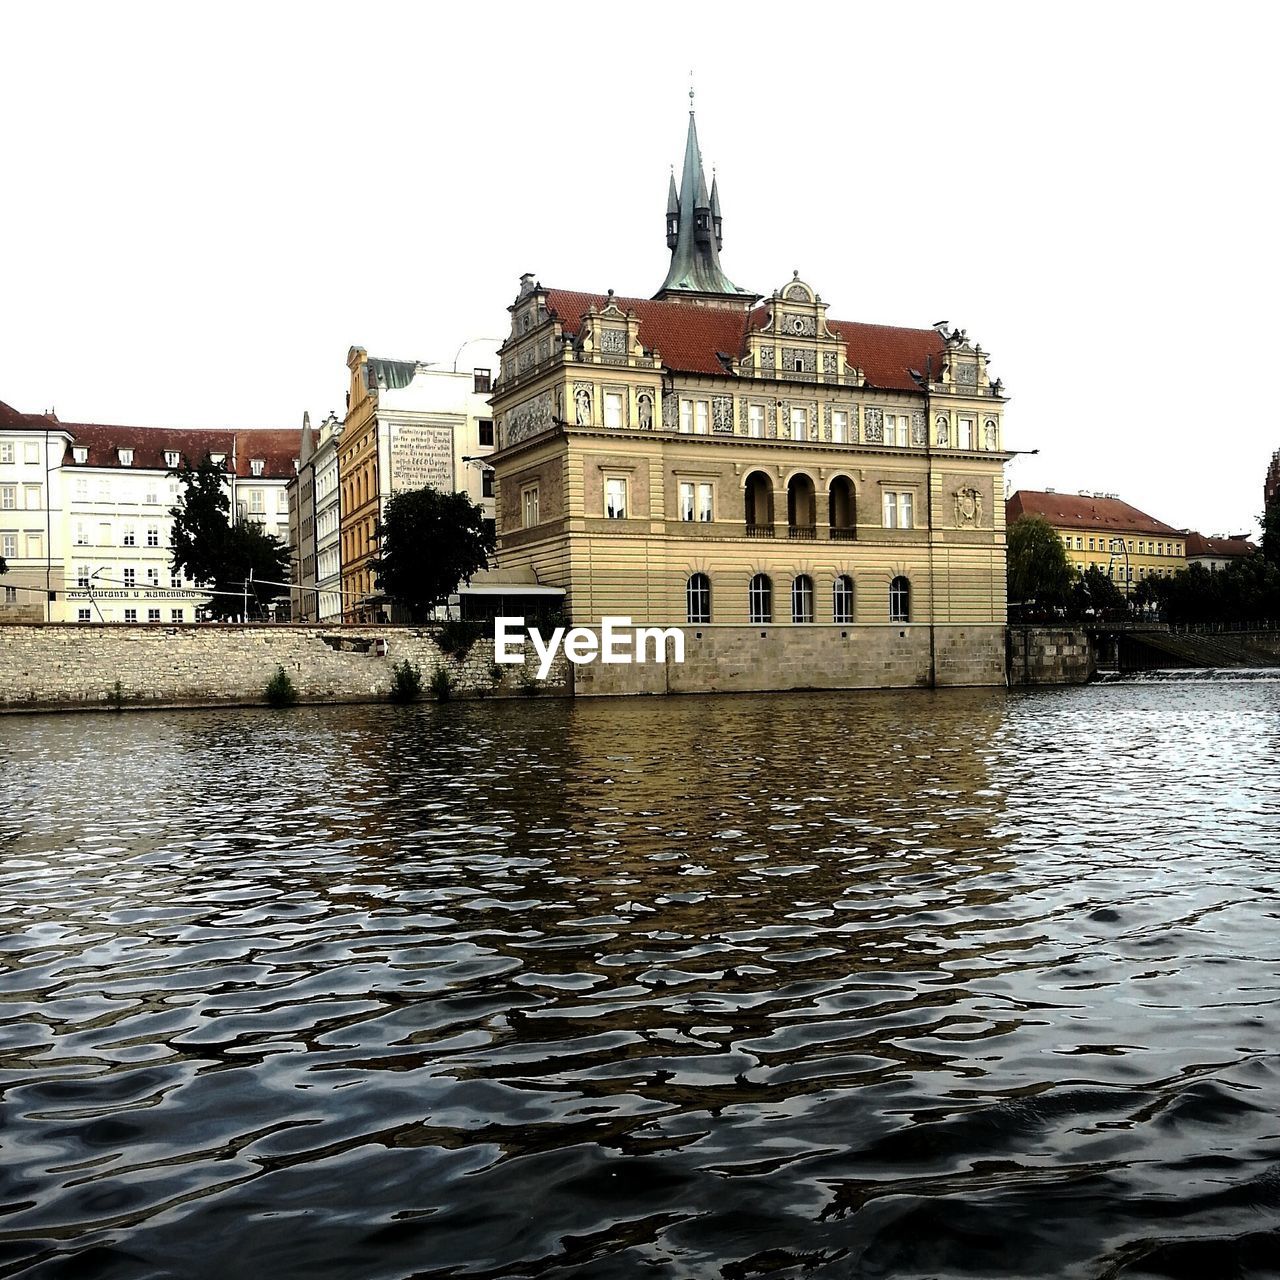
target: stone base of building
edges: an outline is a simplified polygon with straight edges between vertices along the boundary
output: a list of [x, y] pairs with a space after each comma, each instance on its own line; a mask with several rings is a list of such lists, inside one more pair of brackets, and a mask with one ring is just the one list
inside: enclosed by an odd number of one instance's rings
[[606, 696], [635, 694], [756, 692], [812, 689], [850, 689], [1005, 685], [1005, 628], [1000, 624], [934, 627], [919, 625], [862, 626], [816, 625], [795, 626], [690, 626], [678, 628], [685, 636], [684, 662], [614, 664], [590, 663], [573, 668], [575, 696]]
[[1089, 635], [1085, 630], [1039, 626], [1009, 626], [1008, 631], [1008, 678], [1010, 685], [1058, 685], [1087, 683], [1097, 675], [1097, 653]]

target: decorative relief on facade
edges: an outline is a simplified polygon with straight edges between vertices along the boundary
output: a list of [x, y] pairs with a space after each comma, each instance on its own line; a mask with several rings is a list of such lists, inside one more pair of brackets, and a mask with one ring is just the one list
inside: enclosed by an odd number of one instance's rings
[[503, 434], [506, 445], [512, 445], [524, 439], [550, 429], [553, 424], [552, 401], [551, 391], [544, 391], [506, 412]]
[[982, 521], [983, 509], [982, 495], [975, 487], [962, 487], [954, 493], [955, 521], [958, 527], [979, 527]]
[[954, 369], [954, 381], [958, 386], [975, 388], [977, 384], [977, 364], [965, 362], [957, 365]]
[[601, 352], [609, 354], [626, 354], [626, 330], [611, 328], [602, 328], [601, 333]]
[[519, 361], [520, 372], [523, 372], [531, 367], [534, 363], [535, 357], [534, 348], [531, 346], [527, 346], [520, 352]]
[[783, 296], [785, 299], [797, 301], [809, 301], [809, 296], [807, 288], [803, 284], [796, 283], [788, 286], [784, 292]]
[[726, 434], [733, 434], [733, 401], [731, 396], [713, 396], [711, 400], [713, 433]]
[[949, 447], [950, 441], [949, 419], [946, 414], [938, 414], [935, 419], [935, 446]]
[[996, 450], [998, 446], [998, 428], [995, 420], [988, 418], [984, 424], [984, 443], [987, 450]]
[[592, 422], [592, 388], [590, 383], [582, 382], [574, 382], [575, 423], [580, 426], [589, 426]]
[[746, 398], [739, 398], [738, 403], [738, 433], [744, 434], [748, 431], [749, 415], [748, 402]]
[[911, 426], [911, 439], [913, 445], [922, 447], [926, 446], [928, 441], [927, 422], [925, 412], [921, 410], [912, 411]]
[[550, 341], [549, 337], [544, 337], [539, 340], [538, 347], [538, 358], [539, 362], [547, 360], [550, 355]]
[[664, 430], [671, 431], [676, 431], [678, 426], [678, 418], [679, 410], [677, 394], [673, 391], [667, 391], [662, 393], [662, 425]]
[[884, 435], [883, 424], [883, 409], [876, 407], [868, 406], [865, 411], [865, 440], [869, 443], [882, 443]]
[[823, 429], [822, 440], [829, 442], [832, 440], [832, 418], [833, 406], [825, 403], [823, 411]]
[[807, 373], [816, 373], [816, 351], [812, 349], [783, 346], [782, 351], [783, 368], [787, 372], [797, 371]]
[[838, 373], [838, 353], [834, 352], [823, 352], [823, 373], [827, 376], [836, 376]]
[[816, 336], [816, 322], [813, 316], [797, 315], [787, 317], [779, 327], [785, 333], [811, 337]]
[[641, 430], [651, 430], [654, 424], [653, 409], [653, 395], [648, 392], [641, 392], [637, 397], [637, 417], [638, 425]]
[[776, 434], [781, 438], [787, 439], [791, 438], [791, 400], [781, 400], [778, 405], [779, 426]]
[[766, 438], [775, 439], [779, 437], [778, 418], [779, 409], [771, 409], [766, 406]]
[[774, 374], [775, 366], [775, 347], [762, 347], [760, 350], [760, 359], [762, 371], [770, 375]]

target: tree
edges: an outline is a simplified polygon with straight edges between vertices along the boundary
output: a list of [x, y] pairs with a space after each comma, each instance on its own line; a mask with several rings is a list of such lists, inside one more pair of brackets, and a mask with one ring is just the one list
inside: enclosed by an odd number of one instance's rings
[[286, 580], [289, 564], [289, 547], [249, 520], [231, 521], [225, 467], [207, 456], [194, 468], [184, 460], [181, 466], [169, 473], [178, 479], [180, 490], [176, 505], [172, 508], [171, 561], [174, 571], [184, 571], [197, 586], [211, 592], [210, 613], [222, 619], [238, 616], [245, 610], [245, 581], [250, 580], [248, 591], [250, 609], [259, 608], [287, 591]]
[[1261, 520], [1262, 533], [1261, 544], [1262, 555], [1268, 563], [1280, 567], [1280, 494], [1277, 494], [1267, 506]]
[[1038, 612], [1052, 612], [1065, 605], [1074, 576], [1061, 538], [1044, 516], [1022, 515], [1007, 531], [1007, 557], [1008, 597], [1010, 604]]
[[8, 572], [8, 568], [7, 563], [4, 557], [0, 555], [0, 577]]
[[377, 587], [408, 612], [412, 621], [422, 621], [430, 609], [446, 600], [459, 584], [485, 567], [494, 547], [494, 534], [485, 521], [483, 509], [462, 493], [445, 494], [429, 487], [394, 494], [387, 502], [378, 528], [379, 554], [374, 564]]
[[1111, 578], [1098, 565], [1089, 565], [1083, 574], [1078, 575], [1072, 584], [1070, 592], [1070, 610], [1073, 615], [1081, 618], [1087, 615], [1098, 617], [1125, 611], [1127, 607], [1125, 595]]

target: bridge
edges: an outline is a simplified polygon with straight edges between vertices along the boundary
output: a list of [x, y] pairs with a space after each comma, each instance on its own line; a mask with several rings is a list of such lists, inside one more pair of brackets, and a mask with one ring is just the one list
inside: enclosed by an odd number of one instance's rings
[[1125, 672], [1169, 668], [1280, 668], [1280, 628], [1259, 626], [1247, 628], [1205, 627], [1174, 629], [1165, 624], [1135, 621], [1086, 623], [1085, 629], [1093, 642], [1099, 669]]

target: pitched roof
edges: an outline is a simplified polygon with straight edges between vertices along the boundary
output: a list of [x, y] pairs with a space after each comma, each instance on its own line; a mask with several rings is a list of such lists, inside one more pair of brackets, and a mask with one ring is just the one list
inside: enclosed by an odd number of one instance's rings
[[24, 414], [0, 400], [0, 428], [8, 430], [43, 430], [59, 429], [61, 425], [53, 414], [47, 415]]
[[1039, 515], [1056, 527], [1093, 531], [1183, 536], [1180, 531], [1148, 515], [1120, 499], [1088, 495], [1073, 495], [1042, 491], [1018, 490], [1006, 501], [1006, 520], [1009, 525], [1022, 515]]
[[73, 448], [88, 447], [87, 467], [120, 467], [119, 448], [134, 450], [132, 469], [168, 469], [165, 452], [176, 452], [194, 466], [207, 454], [223, 453], [229, 467], [234, 456], [236, 476], [252, 478], [251, 459], [260, 458], [264, 463], [262, 478], [287, 479], [294, 475], [294, 459], [298, 456], [299, 436], [295, 429], [257, 428], [250, 429], [145, 427], [98, 424], [62, 423], [61, 427], [72, 435], [72, 443], [66, 451], [64, 466], [75, 467]]
[[[733, 307], [708, 307], [685, 301], [638, 299], [559, 289], [547, 289], [547, 304], [568, 334], [577, 334], [581, 317], [592, 306], [601, 309], [611, 301], [625, 311], [633, 311], [640, 322], [640, 340], [647, 350], [658, 350], [665, 366], [675, 371], [723, 375], [727, 372], [718, 352], [735, 359], [745, 353], [748, 332], [763, 327], [769, 311], [765, 305], [750, 311]], [[931, 357], [935, 371], [939, 370], [945, 345], [934, 329], [913, 329], [828, 319], [828, 327], [845, 341], [848, 362], [863, 369], [868, 384], [877, 388], [914, 391], [921, 389], [909, 372], [912, 368], [923, 373]]]
[[1245, 538], [1209, 537], [1194, 531], [1188, 531], [1186, 535], [1186, 555], [1189, 559], [1198, 557], [1231, 558], [1247, 557], [1256, 550], [1255, 545]]

